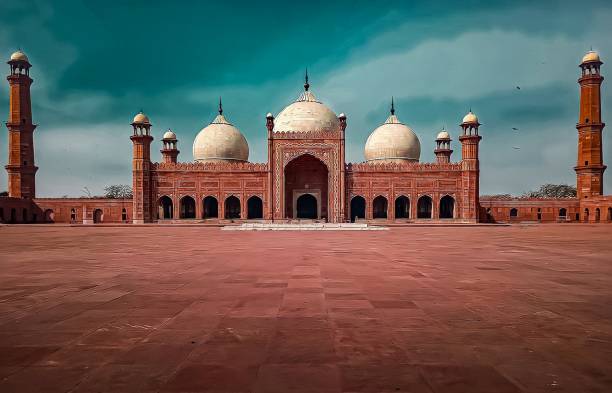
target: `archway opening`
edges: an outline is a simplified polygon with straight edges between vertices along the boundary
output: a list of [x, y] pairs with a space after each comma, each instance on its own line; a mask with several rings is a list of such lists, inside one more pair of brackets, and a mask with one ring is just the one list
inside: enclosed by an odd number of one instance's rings
[[165, 195], [163, 197], [159, 198], [159, 209], [158, 218], [162, 219], [163, 220], [171, 220], [174, 213], [172, 206], [172, 200], [169, 196]]
[[[297, 210], [297, 201], [301, 195], [310, 194], [316, 200], [314, 194], [318, 196], [320, 206], [318, 210], [320, 211], [320, 218], [328, 218], [328, 171], [327, 167], [321, 160], [309, 154], [305, 154], [296, 158], [287, 164], [284, 170], [285, 180], [285, 217], [290, 218], [304, 218], [299, 216]], [[314, 218], [318, 218], [318, 211]]]
[[53, 223], [54, 221], [54, 213], [52, 209], [46, 209], [44, 213], [44, 221], [48, 223]]
[[559, 211], [559, 218], [562, 219], [566, 219], [567, 214], [567, 210], [565, 208], [561, 208]]
[[195, 210], [195, 200], [190, 196], [184, 196], [180, 201], [180, 219], [195, 219], [196, 215]]
[[95, 209], [93, 215], [93, 220], [94, 224], [101, 223], [103, 222], [103, 211], [100, 209]]
[[23, 209], [22, 210], [22, 222], [24, 223], [28, 222], [28, 212], [26, 208], [25, 208]]
[[409, 199], [405, 196], [403, 195], [396, 198], [395, 203], [395, 218], [398, 219], [408, 219], [410, 216], [410, 206]]
[[241, 216], [241, 212], [240, 201], [237, 197], [232, 195], [225, 200], [225, 219], [239, 219]]
[[512, 208], [510, 211], [510, 218], [514, 218], [518, 217], [518, 210], [516, 208]]
[[612, 207], [610, 207], [608, 208], [607, 219], [608, 221], [612, 221]]
[[386, 219], [387, 217], [388, 202], [386, 198], [384, 196], [380, 195], [375, 198], [374, 197], [372, 208], [373, 206], [373, 218], [376, 219]]
[[214, 218], [218, 218], [218, 202], [216, 198], [212, 196], [208, 196], [204, 198], [203, 203], [203, 219]]
[[317, 199], [313, 195], [309, 194], [303, 194], [296, 200], [297, 206], [296, 218], [305, 219], [318, 219], [318, 212]]
[[262, 199], [257, 196], [251, 196], [247, 201], [247, 219], [263, 219], [263, 204]]
[[127, 222], [128, 221], [128, 217], [126, 208], [123, 208], [122, 211], [122, 220], [123, 222]]
[[358, 219], [365, 219], [366, 203], [365, 199], [361, 196], [356, 196], [352, 198], [350, 207], [351, 209], [350, 213], [351, 215], [351, 222], [355, 222]]
[[72, 223], [76, 222], [77, 218], [77, 216], [76, 209], [72, 208], [71, 211], [70, 215], [70, 219]]
[[588, 222], [589, 220], [589, 210], [587, 207], [584, 212], [584, 222]]
[[600, 210], [601, 209], [597, 208], [595, 210], [595, 221], [598, 222], [600, 221]]
[[455, 204], [454, 198], [448, 195], [445, 196], [440, 199], [440, 205], [439, 218], [444, 219], [454, 218], [454, 202]]
[[422, 219], [432, 219], [432, 198], [427, 195], [423, 195], [418, 199], [417, 208], [417, 218]]

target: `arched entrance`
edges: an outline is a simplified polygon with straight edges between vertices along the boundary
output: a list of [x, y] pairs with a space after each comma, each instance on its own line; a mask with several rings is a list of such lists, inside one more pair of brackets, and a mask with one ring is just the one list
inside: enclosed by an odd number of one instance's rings
[[128, 221], [128, 217], [126, 208], [123, 208], [122, 211], [122, 220], [123, 222], [127, 222]]
[[204, 198], [203, 203], [203, 219], [214, 218], [218, 218], [218, 202], [216, 198], [212, 196], [208, 196]]
[[612, 221], [612, 207], [609, 207], [608, 210], [607, 217], [607, 221]]
[[183, 219], [195, 219], [195, 200], [190, 196], [184, 196], [180, 201], [180, 218]]
[[454, 218], [454, 198], [448, 195], [445, 196], [440, 199], [440, 203], [439, 218], [444, 219]]
[[[309, 154], [304, 154], [294, 159], [286, 165], [284, 170], [285, 180], [285, 193], [284, 197], [285, 205], [285, 217], [290, 218], [307, 218], [305, 217], [299, 217], [297, 202], [303, 195], [309, 194], [317, 205], [317, 211], [314, 217], [308, 218], [328, 218], [328, 170], [326, 165], [319, 159]], [[312, 204], [312, 200], [303, 200], [303, 203], [308, 203]], [[313, 216], [309, 212], [308, 216]]]
[[565, 208], [561, 208], [559, 211], [559, 218], [562, 219], [566, 219], [567, 214], [567, 210]]
[[318, 219], [318, 205], [316, 197], [310, 194], [303, 194], [297, 198], [296, 205], [297, 203], [296, 212], [296, 218], [305, 219]]
[[387, 200], [384, 196], [380, 195], [373, 199], [373, 218], [376, 219], [386, 219], [387, 217], [387, 212], [388, 204]]
[[598, 222], [600, 221], [600, 210], [601, 209], [597, 208], [595, 210], [595, 221]]
[[357, 218], [358, 219], [365, 219], [366, 203], [365, 199], [361, 196], [354, 196], [351, 201], [350, 211], [351, 217], [351, 222], [355, 222]]
[[158, 207], [159, 205], [158, 219], [172, 219], [173, 217], [173, 205], [172, 200], [170, 197], [166, 196], [162, 196], [159, 200]]
[[588, 222], [589, 220], [589, 210], [587, 207], [584, 212], [584, 222]]
[[417, 218], [422, 219], [432, 219], [432, 198], [427, 195], [423, 195], [418, 199], [417, 208]]
[[54, 221], [54, 213], [52, 209], [46, 209], [44, 213], [44, 221], [48, 223], [53, 223]]
[[94, 224], [101, 223], [103, 222], [103, 211], [100, 209], [95, 209], [93, 215], [93, 220]]
[[512, 208], [510, 211], [510, 218], [514, 218], [518, 217], [518, 210], [516, 208]]
[[240, 201], [237, 197], [232, 195], [225, 200], [225, 219], [237, 219], [241, 218], [241, 212]]
[[402, 195], [395, 199], [395, 218], [398, 219], [408, 219], [410, 215], [409, 210], [410, 205], [409, 200], [406, 196]]
[[251, 196], [247, 201], [247, 219], [263, 219], [263, 204], [262, 199], [257, 196]]

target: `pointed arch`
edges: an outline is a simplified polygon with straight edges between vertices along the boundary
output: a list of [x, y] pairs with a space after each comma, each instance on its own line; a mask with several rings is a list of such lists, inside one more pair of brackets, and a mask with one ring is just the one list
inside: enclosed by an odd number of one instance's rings
[[203, 212], [202, 210], [203, 219], [218, 218], [218, 199], [213, 196], [206, 196], [203, 200]]
[[169, 196], [165, 195], [161, 197], [160, 197], [158, 201], [158, 219], [172, 219], [173, 217], [173, 204], [172, 200]]
[[358, 219], [365, 219], [366, 209], [366, 201], [364, 197], [360, 195], [356, 195], [351, 199], [350, 210], [350, 214], [351, 222], [355, 222]]
[[378, 195], [380, 196], [375, 197], [372, 203], [373, 211], [373, 219], [386, 219], [388, 216], [387, 212], [388, 210], [388, 201], [386, 197], [382, 195]]
[[186, 195], [181, 198], [179, 203], [180, 213], [180, 219], [195, 219], [195, 201], [193, 197]]
[[395, 219], [410, 219], [410, 201], [408, 197], [404, 195], [399, 195], [395, 200]]
[[263, 201], [259, 196], [253, 195], [247, 201], [247, 219], [263, 219]]
[[225, 199], [224, 205], [225, 211], [225, 219], [241, 219], [241, 203], [238, 197], [231, 195]]
[[417, 206], [417, 218], [422, 219], [432, 219], [432, 211], [433, 203], [432, 198], [428, 195], [423, 195], [418, 199]]
[[439, 218], [443, 219], [447, 219], [454, 218], [455, 203], [455, 199], [449, 195], [445, 195], [440, 199], [439, 212]]

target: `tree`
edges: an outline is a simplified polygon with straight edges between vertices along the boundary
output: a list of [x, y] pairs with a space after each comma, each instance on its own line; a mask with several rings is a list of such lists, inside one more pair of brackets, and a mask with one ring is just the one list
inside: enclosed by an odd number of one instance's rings
[[2, 191], [4, 192], [0, 192], [0, 197], [8, 197], [8, 195], [9, 195], [7, 191]]
[[499, 200], [508, 200], [513, 198], [514, 197], [510, 194], [492, 194], [490, 195], [482, 195], [481, 194], [480, 199]]
[[523, 197], [532, 198], [575, 198], [577, 195], [576, 187], [570, 185], [564, 184], [543, 184], [539, 189], [535, 191], [531, 191], [523, 194]]
[[133, 197], [132, 188], [128, 185], [109, 185], [104, 188], [106, 198], [114, 199], [131, 198]]

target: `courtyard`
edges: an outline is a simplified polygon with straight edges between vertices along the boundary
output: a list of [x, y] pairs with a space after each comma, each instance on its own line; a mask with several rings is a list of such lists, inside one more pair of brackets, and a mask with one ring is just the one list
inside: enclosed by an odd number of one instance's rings
[[393, 392], [442, 393], [465, 392], [611, 392], [612, 382], [612, 226], [569, 224], [498, 227], [407, 227], [371, 232], [225, 232], [218, 228], [145, 226], [141, 227], [0, 226], [0, 392]]

